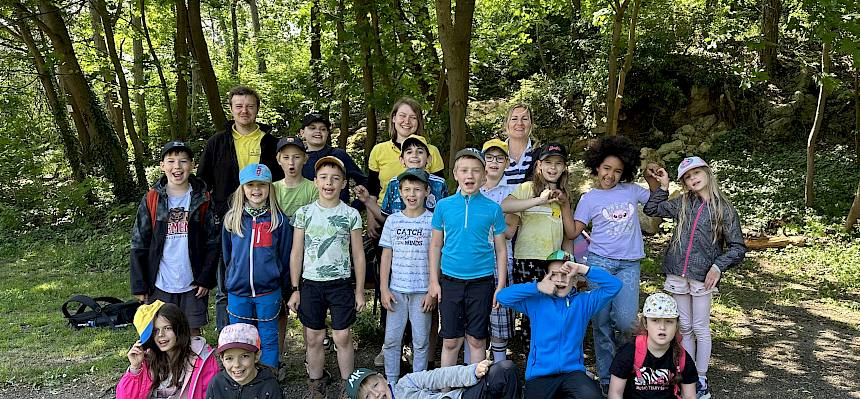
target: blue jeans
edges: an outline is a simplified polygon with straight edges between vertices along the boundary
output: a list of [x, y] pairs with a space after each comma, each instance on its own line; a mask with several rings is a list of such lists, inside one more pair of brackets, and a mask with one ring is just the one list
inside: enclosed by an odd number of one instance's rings
[[230, 324], [241, 323], [253, 324], [257, 327], [260, 337], [262, 354], [260, 359], [262, 364], [277, 369], [279, 365], [278, 332], [278, 315], [281, 305], [281, 294], [279, 289], [266, 295], [253, 297], [238, 296], [228, 293], [228, 304], [227, 308], [229, 316]]
[[[601, 384], [610, 384], [610, 368], [616, 349], [630, 338], [635, 330], [637, 322], [639, 293], [640, 271], [640, 260], [619, 260], [608, 258], [589, 252], [587, 256], [587, 266], [592, 267], [600, 267], [621, 280], [622, 288], [609, 304], [596, 313], [592, 319], [592, 324], [597, 370]], [[597, 285], [589, 282], [589, 289], [595, 289]]]

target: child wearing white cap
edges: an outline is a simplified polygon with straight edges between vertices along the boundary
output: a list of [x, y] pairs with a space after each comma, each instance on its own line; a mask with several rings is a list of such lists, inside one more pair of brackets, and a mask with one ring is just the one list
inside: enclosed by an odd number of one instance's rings
[[224, 369], [211, 380], [206, 395], [206, 399], [250, 398], [266, 398], [277, 399], [283, 397], [281, 389], [275, 377], [269, 368], [261, 367], [260, 362], [260, 337], [255, 326], [243, 323], [236, 323], [225, 327], [219, 334], [218, 351]]

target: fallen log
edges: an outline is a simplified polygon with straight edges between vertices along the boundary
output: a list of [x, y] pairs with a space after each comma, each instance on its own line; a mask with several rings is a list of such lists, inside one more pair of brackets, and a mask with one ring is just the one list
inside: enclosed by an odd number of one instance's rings
[[760, 250], [770, 248], [783, 248], [789, 245], [798, 246], [804, 246], [807, 238], [803, 236], [763, 236], [761, 237], [745, 239], [745, 244], [749, 250]]

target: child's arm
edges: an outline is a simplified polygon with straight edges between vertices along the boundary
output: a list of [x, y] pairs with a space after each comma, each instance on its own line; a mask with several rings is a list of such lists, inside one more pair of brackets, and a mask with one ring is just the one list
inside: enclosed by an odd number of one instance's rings
[[360, 227], [360, 218], [358, 219], [359, 227], [350, 231], [350, 244], [356, 283], [355, 293], [356, 311], [360, 312], [365, 308], [366, 302], [364, 292], [366, 265], [363, 243], [362, 231]]
[[514, 213], [521, 212], [533, 207], [559, 201], [557, 197], [552, 197], [553, 190], [545, 189], [539, 196], [526, 199], [519, 199], [513, 196], [513, 194], [509, 195], [503, 200], [501, 205], [504, 212], [507, 213]]
[[294, 235], [293, 229], [286, 217], [282, 215], [283, 219], [282, 224], [278, 227], [282, 229], [279, 239], [280, 239], [278, 250], [279, 252], [279, 260], [282, 266], [281, 273], [281, 288], [283, 292], [287, 292], [292, 286], [291, 266], [292, 246]]
[[724, 233], [725, 251], [719, 256], [715, 260], [706, 277], [705, 284], [705, 288], [709, 289], [716, 285], [723, 273], [731, 267], [742, 262], [745, 256], [747, 249], [743, 236], [739, 220], [739, 216], [735, 209], [730, 209], [725, 212], [724, 225]]
[[[623, 395], [627, 380], [618, 377], [614, 375], [612, 375], [610, 380], [608, 396], [608, 399], [623, 399]], [[695, 397], [695, 391], [694, 393], [694, 399]]]
[[[291, 287], [300, 287], [300, 279], [303, 267], [304, 245], [304, 229], [296, 227], [293, 230], [293, 235], [290, 259], [290, 271]], [[288, 306], [292, 311], [297, 312], [300, 304], [300, 292], [295, 289], [292, 293], [288, 302]]]
[[224, 263], [226, 269], [229, 269], [231, 259], [232, 255], [232, 234], [226, 228], [226, 224], [222, 224], [221, 236], [222, 252], [222, 259]]
[[541, 292], [538, 288], [538, 283], [532, 282], [530, 283], [514, 284], [501, 290], [496, 296], [496, 299], [500, 305], [510, 308], [524, 314], [529, 315], [527, 303], [526, 305], [527, 300], [533, 297], [541, 295]]
[[204, 216], [203, 227], [203, 233], [206, 234], [206, 248], [203, 257], [203, 266], [198, 280], [191, 284], [197, 288], [196, 297], [200, 298], [208, 294], [209, 290], [213, 289], [217, 283], [217, 269], [218, 265], [217, 250], [221, 236], [218, 227], [215, 223], [215, 217], [212, 210], [211, 202], [210, 200], [209, 208]]
[[147, 301], [150, 292], [147, 275], [145, 275], [147, 268], [146, 266], [149, 261], [149, 248], [151, 244], [153, 233], [152, 231], [151, 218], [147, 205], [146, 196], [144, 196], [140, 203], [132, 232], [130, 255], [130, 285], [132, 293], [138, 301], [143, 302]]
[[441, 288], [439, 282], [441, 272], [440, 268], [441, 258], [441, 249], [444, 242], [444, 232], [434, 227], [431, 234], [431, 239], [428, 256], [429, 260], [428, 264], [429, 272], [429, 285], [428, 294], [435, 298], [437, 302], [441, 302]]
[[681, 384], [681, 393], [682, 399], [696, 399], [696, 385], [695, 383], [691, 383], [689, 384]]
[[357, 199], [364, 204], [368, 212], [368, 215], [373, 217], [376, 221], [384, 222], [386, 218], [383, 214], [381, 209], [377, 203], [377, 198], [369, 194], [368, 190], [363, 186], [357, 186], [354, 190]]
[[[656, 164], [652, 162], [653, 163], [648, 163], [643, 171], [643, 175], [645, 179], [649, 186], [649, 190], [652, 191], [656, 190], [661, 184], [660, 180], [658, 177], [661, 172], [660, 171], [661, 169], [665, 173], [665, 169]], [[668, 188], [668, 174], [666, 187]]]
[[393, 252], [391, 248], [383, 248], [380, 260], [380, 302], [383, 307], [390, 312], [394, 312], [393, 306], [396, 302], [389, 288], [390, 280], [392, 258]]
[[584, 311], [587, 318], [591, 318], [594, 314], [613, 299], [622, 288], [622, 282], [616, 277], [599, 267], [593, 268], [585, 265], [569, 261], [564, 264], [570, 267], [572, 272], [585, 276], [589, 283], [593, 283], [598, 287], [588, 292], [587, 308]]
[[497, 286], [494, 293], [492, 304], [493, 309], [498, 309], [499, 307], [496, 297], [501, 290], [507, 285], [506, 278], [507, 280], [507, 254], [506, 241], [503, 233], [499, 233], [494, 236], [494, 246], [497, 275]]
[[472, 386], [478, 383], [479, 379], [477, 369], [480, 363], [476, 363], [466, 366], [453, 366], [443, 367], [425, 371], [410, 373], [401, 378], [395, 388], [395, 394], [399, 397], [403, 397], [410, 398], [410, 394], [452, 388], [454, 389]]
[[[659, 182], [659, 187], [652, 187], [651, 193], [647, 201], [643, 207], [643, 212], [647, 215], [652, 217], [677, 218], [680, 206], [680, 201], [684, 198], [682, 196], [670, 201], [669, 199], [669, 179], [668, 174], [662, 167], [655, 170], [652, 168], [646, 168], [646, 173]], [[652, 184], [649, 180], [649, 186]]]
[[[561, 206], [561, 213], [563, 225], [563, 230], [566, 241], [575, 239], [581, 232], [584, 226], [581, 222], [577, 223], [574, 219], [572, 210], [569, 198], [565, 192], [560, 190], [555, 190], [559, 193], [557, 197]], [[580, 224], [583, 227], [578, 228]], [[572, 253], [572, 249], [568, 252]]]
[[511, 213], [506, 213], [505, 216], [506, 225], [506, 229], [504, 235], [507, 240], [513, 239], [517, 231], [520, 222], [520, 218], [518, 215]]

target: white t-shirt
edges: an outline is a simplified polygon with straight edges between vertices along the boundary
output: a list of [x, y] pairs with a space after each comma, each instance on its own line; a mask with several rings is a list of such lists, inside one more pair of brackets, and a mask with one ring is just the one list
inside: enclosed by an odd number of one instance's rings
[[191, 195], [191, 188], [182, 196], [168, 196], [168, 204], [169, 208], [167, 226], [167, 232], [155, 285], [158, 289], [170, 293], [183, 293], [192, 290], [193, 275], [191, 268], [188, 241], [188, 224]]
[[350, 236], [351, 231], [362, 229], [362, 221], [359, 212], [342, 202], [332, 208], [323, 208], [317, 200], [298, 209], [293, 219], [293, 228], [304, 229], [304, 253], [302, 278], [314, 281], [329, 281], [351, 277]]
[[385, 222], [379, 243], [380, 247], [392, 249], [392, 260], [389, 287], [392, 291], [405, 294], [427, 293], [429, 284], [428, 253], [432, 229], [431, 223], [433, 215], [428, 209], [423, 214], [415, 218], [411, 218], [398, 211], [388, 217]]

